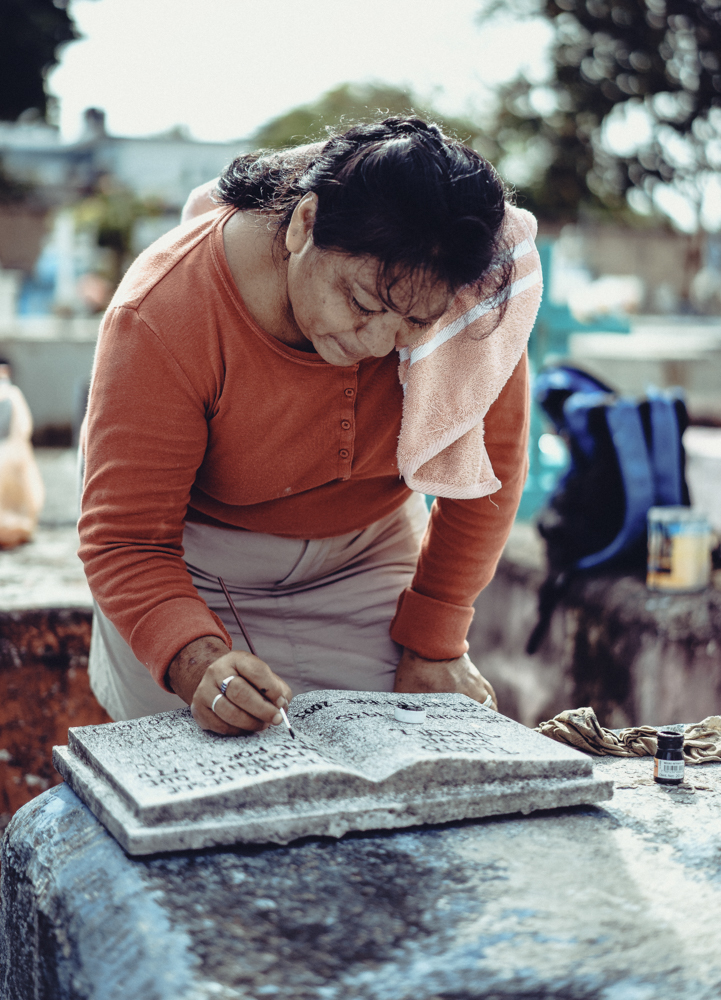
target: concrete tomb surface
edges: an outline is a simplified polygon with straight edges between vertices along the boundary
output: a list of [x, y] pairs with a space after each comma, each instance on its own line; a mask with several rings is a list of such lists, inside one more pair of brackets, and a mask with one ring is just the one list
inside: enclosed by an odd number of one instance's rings
[[288, 712], [297, 739], [281, 726], [248, 736], [225, 737], [200, 730], [187, 709], [131, 721], [69, 730], [69, 747], [55, 747], [54, 763], [67, 782], [130, 854], [144, 854], [240, 842], [285, 843], [305, 835], [341, 836], [350, 830], [382, 829], [593, 802], [611, 798], [612, 784], [594, 777], [589, 757], [542, 736], [464, 696], [452, 694], [403, 695], [404, 704], [424, 707], [427, 719], [421, 726], [395, 720], [396, 694], [318, 690], [295, 697]]
[[308, 838], [286, 846], [238, 846], [139, 858], [129, 857], [66, 785], [46, 791], [17, 812], [3, 841], [0, 923], [0, 997], [4, 1000], [374, 1000], [715, 1000], [721, 996], [721, 764], [687, 767], [684, 784], [676, 788], [655, 785], [652, 758], [594, 760], [595, 772], [617, 785], [613, 799], [602, 806], [577, 807], [378, 833], [352, 833], [342, 839]]

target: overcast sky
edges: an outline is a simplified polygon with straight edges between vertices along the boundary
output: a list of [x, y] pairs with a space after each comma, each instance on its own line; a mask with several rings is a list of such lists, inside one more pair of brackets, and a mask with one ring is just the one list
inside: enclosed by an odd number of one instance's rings
[[420, 97], [431, 97], [442, 112], [457, 113], [483, 108], [488, 100], [488, 87], [523, 70], [534, 79], [543, 79], [551, 30], [546, 22], [478, 24], [474, 19], [481, 0], [103, 0], [72, 0], [69, 10], [85, 38], [64, 48], [60, 66], [50, 75], [50, 89], [60, 100], [60, 125], [67, 138], [78, 134], [82, 111], [89, 105], [106, 109], [108, 130], [115, 135], [147, 135], [185, 124], [196, 139], [223, 140], [244, 138], [271, 117], [315, 98], [338, 83], [373, 80], [411, 86]]

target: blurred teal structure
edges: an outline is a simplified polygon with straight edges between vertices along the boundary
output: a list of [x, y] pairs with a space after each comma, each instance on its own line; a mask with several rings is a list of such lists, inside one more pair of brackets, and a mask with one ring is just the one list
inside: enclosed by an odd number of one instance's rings
[[[605, 316], [598, 322], [584, 323], [574, 318], [567, 305], [551, 302], [550, 295], [552, 274], [554, 239], [541, 236], [537, 241], [544, 281], [544, 293], [529, 341], [529, 363], [532, 377], [549, 363], [560, 363], [568, 358], [568, 339], [571, 333], [592, 332], [630, 333], [630, 326], [625, 316]], [[517, 517], [522, 520], [530, 520], [543, 505], [568, 465], [568, 453], [561, 439], [552, 434], [543, 413], [534, 401], [532, 405], [529, 447], [529, 473]]]

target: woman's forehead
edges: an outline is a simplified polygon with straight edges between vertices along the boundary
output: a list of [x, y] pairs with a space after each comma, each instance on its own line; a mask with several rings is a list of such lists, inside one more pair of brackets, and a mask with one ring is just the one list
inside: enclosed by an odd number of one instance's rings
[[453, 298], [452, 290], [429, 271], [422, 271], [411, 273], [400, 268], [395, 272], [388, 273], [381, 262], [374, 258], [348, 257], [347, 262], [346, 277], [370, 297], [396, 312], [416, 318], [435, 318], [444, 312]]

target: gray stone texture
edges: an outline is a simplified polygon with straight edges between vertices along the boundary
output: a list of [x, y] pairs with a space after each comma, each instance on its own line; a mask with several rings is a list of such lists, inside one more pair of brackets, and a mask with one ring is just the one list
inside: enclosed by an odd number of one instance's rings
[[296, 696], [288, 711], [296, 736], [295, 740], [282, 725], [249, 736], [228, 738], [200, 730], [187, 709], [130, 721], [69, 730], [69, 747], [55, 747], [54, 761], [62, 776], [131, 855], [235, 843], [285, 843], [305, 835], [341, 836], [350, 830], [383, 829], [606, 800], [612, 793], [611, 784], [594, 778], [589, 757], [540, 735], [459, 694], [403, 695], [404, 703], [422, 706], [428, 715], [424, 725], [408, 725], [393, 718], [398, 695], [371, 692], [317, 691]]
[[721, 764], [687, 768], [684, 785], [670, 789], [652, 783], [652, 758], [595, 760], [595, 771], [616, 781], [615, 797], [602, 807], [579, 807], [383, 833], [351, 834], [340, 840], [311, 838], [283, 847], [233, 847], [139, 859], [128, 857], [66, 785], [45, 792], [18, 812], [3, 841], [0, 932], [0, 996], [5, 1000], [225, 1000], [476, 1000], [716, 1000], [721, 994], [721, 952], [717, 944], [721, 912]]

